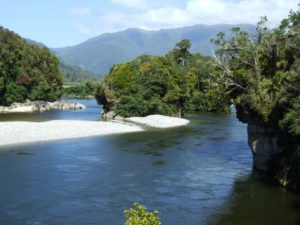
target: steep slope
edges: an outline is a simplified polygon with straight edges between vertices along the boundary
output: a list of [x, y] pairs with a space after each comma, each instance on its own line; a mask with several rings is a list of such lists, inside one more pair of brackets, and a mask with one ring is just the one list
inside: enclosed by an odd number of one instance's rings
[[194, 53], [199, 52], [205, 55], [211, 55], [213, 48], [209, 40], [217, 35], [220, 31], [229, 32], [233, 26], [239, 26], [243, 30], [249, 31], [251, 33], [255, 33], [255, 26], [246, 24], [234, 25], [229, 25], [221, 24], [219, 25], [198, 25], [174, 29], [165, 29], [157, 31], [149, 31], [138, 29], [130, 29], [120, 32], [103, 34], [97, 37], [88, 40], [78, 45], [70, 47], [54, 49], [53, 50], [58, 56], [62, 58], [68, 63], [96, 73], [104, 74], [108, 72], [112, 65], [126, 62], [135, 58], [140, 55], [145, 54], [157, 55], [158, 56], [163, 55], [170, 51], [177, 42], [185, 38], [189, 39], [193, 46], [191, 50]]
[[[73, 66], [65, 62], [61, 57], [57, 57], [59, 61], [59, 72], [61, 73], [64, 84], [77, 83], [82, 83], [86, 81], [91, 81], [99, 79], [99, 75], [93, 73], [83, 69], [77, 66]], [[35, 45], [40, 48], [48, 48], [47, 46], [42, 43], [29, 39], [25, 39], [27, 43], [34, 45]], [[53, 51], [49, 50], [53, 53]]]

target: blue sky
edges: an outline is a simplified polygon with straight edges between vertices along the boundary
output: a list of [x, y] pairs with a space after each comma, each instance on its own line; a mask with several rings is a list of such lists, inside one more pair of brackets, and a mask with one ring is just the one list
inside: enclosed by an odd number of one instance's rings
[[290, 9], [297, 10], [298, 6], [299, 0], [83, 0], [0, 0], [0, 25], [16, 32], [22, 36], [45, 44], [50, 47], [63, 47], [77, 44], [90, 38], [106, 32], [114, 32], [134, 27], [146, 29], [152, 29], [156, 30], [164, 28], [173, 28], [197, 24], [209, 24], [228, 23], [232, 24], [245, 23], [251, 23], [255, 25], [260, 16], [268, 16], [270, 26], [276, 26], [280, 20], [287, 16]]

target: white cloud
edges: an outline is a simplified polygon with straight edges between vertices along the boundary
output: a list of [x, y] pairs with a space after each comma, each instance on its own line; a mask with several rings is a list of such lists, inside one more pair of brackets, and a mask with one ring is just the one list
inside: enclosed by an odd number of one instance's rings
[[98, 21], [93, 26], [92, 34], [100, 34], [106, 32], [113, 32], [130, 28], [138, 28], [158, 30], [164, 28], [172, 28], [192, 25], [197, 24], [218, 24], [222, 23], [231, 24], [247, 23], [256, 24], [261, 16], [267, 16], [269, 20], [269, 25], [274, 26], [278, 25], [282, 19], [287, 17], [291, 9], [296, 10], [298, 9], [298, 0], [211, 0], [186, 0], [185, 4], [181, 3], [181, 7], [174, 5], [175, 1], [165, 0], [160, 0], [159, 8], [156, 0], [125, 0], [110, 0], [123, 5], [134, 7], [148, 6], [142, 9], [140, 8], [134, 13], [130, 10], [131, 13], [125, 11], [117, 12], [113, 11], [97, 15], [93, 22]]
[[85, 16], [91, 14], [91, 11], [89, 7], [82, 7], [80, 8], [76, 8], [71, 10], [71, 14], [78, 16]]
[[111, 0], [113, 3], [123, 5], [129, 7], [134, 7], [139, 8], [146, 7], [147, 3], [147, 0]]
[[232, 2], [234, 1], [210, 0], [190, 0], [187, 4], [185, 11], [189, 13], [189, 17], [194, 19], [194, 20], [209, 24], [224, 23], [250, 23], [254, 24], [258, 21], [261, 16], [267, 16], [272, 26], [279, 24], [280, 20], [281, 20], [288, 15], [290, 9], [297, 9], [298, 0], [243, 0]]

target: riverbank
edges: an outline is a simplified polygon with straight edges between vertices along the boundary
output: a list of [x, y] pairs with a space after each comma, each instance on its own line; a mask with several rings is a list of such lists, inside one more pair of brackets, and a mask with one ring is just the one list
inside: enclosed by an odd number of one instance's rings
[[0, 128], [0, 146], [6, 145], [26, 143], [64, 139], [76, 138], [92, 136], [103, 135], [115, 134], [122, 133], [137, 132], [144, 131], [141, 127], [131, 124], [122, 124], [114, 122], [101, 122], [85, 121], [63, 120], [52, 120], [54, 121], [40, 122], [2, 122]]
[[189, 120], [176, 117], [172, 117], [159, 115], [148, 115], [150, 116], [142, 117], [135, 117], [125, 118], [124, 121], [132, 123], [139, 125], [143, 127], [162, 128], [169, 128], [174, 127], [187, 125], [189, 122]]
[[168, 117], [159, 115], [151, 115], [153, 116], [144, 117], [128, 118], [127, 121], [108, 121], [110, 122], [94, 121], [56, 120], [44, 122], [0, 122], [0, 146], [25, 143], [55, 140], [77, 138], [92, 136], [137, 132], [146, 131], [145, 127], [166, 128], [181, 126], [188, 124], [189, 121], [185, 119]]
[[23, 103], [14, 103], [10, 106], [0, 106], [0, 113], [25, 113], [40, 112], [44, 112], [52, 110], [79, 110], [84, 109], [87, 107], [86, 106], [82, 104], [64, 101], [46, 102], [48, 101], [29, 101], [29, 100]]

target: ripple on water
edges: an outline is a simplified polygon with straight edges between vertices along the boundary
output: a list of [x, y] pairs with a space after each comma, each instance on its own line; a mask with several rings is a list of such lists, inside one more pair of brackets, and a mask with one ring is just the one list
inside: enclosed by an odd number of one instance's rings
[[[238, 122], [234, 116], [221, 116], [206, 113], [186, 115], [192, 120], [188, 126], [164, 131], [149, 131], [141, 133], [87, 138], [17, 146], [6, 148], [0, 151], [0, 224], [12, 224], [17, 225], [30, 224], [55, 224], [59, 225], [70, 224], [74, 225], [87, 224], [94, 225], [103, 224], [124, 224], [123, 210], [132, 206], [133, 201], [143, 203], [149, 210], [158, 209], [163, 225], [224, 225], [228, 224], [237, 225], [296, 225], [299, 218], [299, 197], [274, 186], [263, 183], [252, 171], [252, 156], [247, 145], [246, 126]], [[38, 120], [61, 119], [78, 119], [99, 120], [99, 109], [94, 102], [88, 102], [88, 110], [80, 112], [55, 112], [38, 115]], [[17, 155], [18, 152], [30, 155]]]

